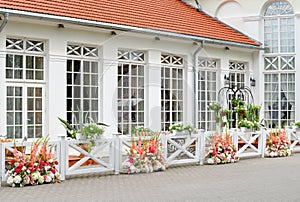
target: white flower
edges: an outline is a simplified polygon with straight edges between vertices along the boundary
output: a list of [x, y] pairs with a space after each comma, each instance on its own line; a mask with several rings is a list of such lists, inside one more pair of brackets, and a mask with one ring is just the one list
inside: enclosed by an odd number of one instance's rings
[[55, 175], [56, 179], [60, 180], [61, 178], [61, 176], [59, 172], [56, 172]]
[[39, 172], [35, 172], [31, 174], [32, 179], [34, 180], [38, 180], [39, 176], [40, 178], [40, 173]]
[[25, 171], [26, 169], [26, 167], [24, 165], [22, 168], [22, 171]]
[[131, 165], [132, 164], [128, 161], [124, 161], [126, 162], [123, 162], [122, 167], [126, 169], [130, 167]]
[[13, 178], [13, 182], [16, 184], [19, 184], [21, 181], [22, 180], [20, 176], [18, 175]]
[[46, 176], [45, 182], [46, 181], [48, 183], [52, 181], [52, 180], [51, 176], [47, 175]]
[[7, 183], [10, 185], [12, 185], [14, 181], [14, 178], [11, 176], [9, 176], [7, 180]]
[[39, 176], [38, 181], [41, 185], [42, 184], [44, 183], [44, 177], [43, 176]]
[[208, 158], [207, 161], [208, 164], [214, 164], [214, 160], [212, 158]]
[[129, 169], [130, 169], [131, 173], [135, 173], [136, 171], [136, 167], [133, 165], [131, 165]]
[[49, 159], [49, 163], [53, 163], [55, 161], [52, 159], [53, 158]]

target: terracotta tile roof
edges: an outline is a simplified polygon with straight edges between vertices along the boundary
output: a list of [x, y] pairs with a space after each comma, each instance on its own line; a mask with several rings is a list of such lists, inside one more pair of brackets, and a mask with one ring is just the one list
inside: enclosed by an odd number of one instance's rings
[[234, 30], [204, 13], [193, 8], [179, 0], [0, 0], [0, 8], [24, 11], [44, 14], [74, 18], [122, 25], [170, 32], [193, 36], [232, 42], [256, 46], [261, 45], [255, 41], [239, 32]]

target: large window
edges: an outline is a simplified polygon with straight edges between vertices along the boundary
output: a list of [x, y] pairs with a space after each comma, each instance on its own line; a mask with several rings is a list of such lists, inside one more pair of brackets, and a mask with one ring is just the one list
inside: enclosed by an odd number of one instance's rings
[[295, 101], [295, 46], [294, 19], [294, 13], [290, 3], [277, 1], [269, 5], [266, 10], [264, 16], [264, 43], [266, 48], [266, 52], [264, 56], [264, 115], [269, 127], [282, 127], [295, 121], [295, 113], [294, 109]]
[[166, 54], [161, 54], [161, 63], [162, 65], [161, 72], [161, 119], [162, 117], [161, 123], [161, 127], [163, 131], [169, 130], [169, 126], [174, 123], [183, 121], [183, 82], [184, 74], [183, 76], [184, 68], [183, 58], [179, 56], [172, 55]]
[[42, 137], [44, 130], [43, 124], [44, 116], [44, 107], [43, 100], [44, 102], [45, 76], [45, 63], [45, 42], [38, 40], [31, 40], [19, 38], [7, 38], [6, 41], [6, 87], [6, 118], [7, 138], [21, 138], [25, 137], [32, 138]]
[[145, 53], [141, 51], [125, 50], [118, 50], [118, 61], [119, 59], [118, 68], [118, 116], [118, 131], [123, 134], [127, 134], [131, 133], [131, 129], [137, 126], [144, 126], [144, 80], [145, 58]]
[[198, 128], [199, 128], [211, 131], [215, 129], [215, 120], [213, 111], [209, 110], [208, 108], [209, 104], [217, 102], [217, 60], [213, 59], [203, 58], [199, 58], [198, 63], [198, 118]]
[[99, 94], [99, 67], [98, 48], [93, 46], [73, 45], [67, 45], [67, 53], [68, 57], [66, 71], [67, 69], [67, 120], [73, 124], [77, 124], [80, 122], [87, 122], [91, 121], [90, 118], [95, 122], [99, 121], [98, 120]]
[[203, 58], [199, 58], [198, 63], [198, 118], [198, 128], [204, 129], [207, 130], [214, 130], [216, 126], [215, 125], [214, 112], [208, 109], [209, 104], [217, 102], [217, 60], [213, 59]]

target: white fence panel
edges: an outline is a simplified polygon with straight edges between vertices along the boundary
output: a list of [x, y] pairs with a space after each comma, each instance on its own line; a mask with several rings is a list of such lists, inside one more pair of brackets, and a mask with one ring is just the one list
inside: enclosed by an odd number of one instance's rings
[[189, 163], [201, 163], [200, 158], [200, 154], [202, 154], [200, 151], [201, 143], [200, 138], [201, 140], [201, 135], [199, 134], [193, 134], [191, 135], [187, 133], [183, 133], [181, 134], [173, 134], [165, 135], [167, 134], [162, 134], [162, 141], [164, 149], [165, 150], [164, 155], [168, 165], [175, 165]]
[[286, 130], [287, 136], [287, 140], [291, 142], [290, 149], [294, 152], [299, 152], [300, 150], [300, 130], [298, 129], [288, 129]]
[[244, 132], [236, 131], [235, 134], [235, 143], [234, 143], [237, 150], [236, 155], [241, 158], [246, 157], [258, 157], [256, 156], [263, 157], [264, 155], [265, 142], [264, 139], [265, 134], [261, 131], [256, 131]]
[[110, 138], [102, 137], [96, 140], [96, 145], [92, 147], [90, 152], [87, 151], [87, 147], [88, 141], [86, 140], [75, 140], [73, 139], [67, 140], [63, 136], [61, 141], [62, 145], [62, 148], [64, 151], [61, 156], [62, 156], [61, 166], [62, 168], [62, 177], [65, 177], [64, 172], [66, 176], [81, 174], [85, 174], [99, 172], [99, 173], [104, 172], [109, 172], [114, 171], [114, 138]]
[[[4, 143], [0, 143], [0, 164], [1, 162], [0, 170], [1, 178], [0, 182], [2, 181], [6, 181], [6, 164], [7, 164], [9, 160], [13, 158], [14, 148], [14, 143], [12, 142], [8, 142]], [[47, 148], [48, 148], [52, 147], [52, 151], [55, 157], [58, 161], [59, 162], [61, 162], [61, 146], [60, 141], [49, 141], [47, 144]], [[16, 140], [16, 146], [17, 148], [24, 147], [24, 150], [25, 154], [30, 154], [30, 149], [33, 142], [34, 141], [25, 141], [23, 142]], [[22, 154], [19, 150], [19, 156], [23, 155]], [[61, 172], [60, 166], [59, 168], [59, 172]]]

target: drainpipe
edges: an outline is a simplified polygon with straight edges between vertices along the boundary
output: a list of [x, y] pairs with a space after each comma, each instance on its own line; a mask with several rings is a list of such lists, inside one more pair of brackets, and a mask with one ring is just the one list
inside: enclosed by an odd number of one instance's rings
[[4, 15], [4, 19], [0, 27], [0, 32], [2, 32], [2, 31], [6, 25], [8, 21], [8, 19], [9, 13], [5, 13]]
[[[194, 93], [194, 108], [193, 113], [194, 123], [194, 127], [197, 128], [197, 119], [196, 121], [197, 114], [197, 55], [202, 48], [203, 50], [204, 42], [205, 41], [201, 41], [201, 45], [197, 48], [193, 54], [193, 63], [194, 61], [193, 70], [193, 81], [194, 87], [193, 85]], [[200, 86], [198, 87], [199, 89], [200, 87]]]

